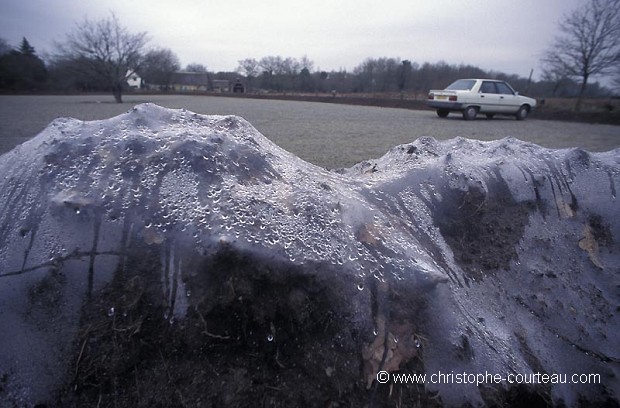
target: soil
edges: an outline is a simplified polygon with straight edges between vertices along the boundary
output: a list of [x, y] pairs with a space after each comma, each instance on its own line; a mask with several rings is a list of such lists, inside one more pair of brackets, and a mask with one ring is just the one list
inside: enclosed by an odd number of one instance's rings
[[[519, 241], [522, 237], [524, 229], [527, 224], [529, 212], [535, 208], [535, 204], [526, 202], [516, 203], [506, 186], [496, 185], [496, 191], [490, 191], [488, 194], [476, 187], [471, 187], [468, 191], [452, 190], [452, 198], [443, 201], [441, 208], [435, 214], [435, 220], [444, 238], [451, 248], [455, 256], [455, 260], [468, 275], [475, 280], [481, 280], [486, 275], [502, 269], [508, 269], [510, 262], [514, 262], [517, 257], [516, 248]], [[486, 195], [493, 195], [492, 199]]]
[[[365, 352], [376, 345], [383, 358], [378, 368], [407, 374], [424, 373], [424, 336], [414, 321], [424, 313], [423, 298], [401, 286], [394, 290], [369, 282], [368, 289], [374, 322], [360, 322], [350, 305], [353, 294], [347, 292], [351, 282], [320, 263], [302, 268], [272, 261], [265, 261], [224, 248], [200, 262], [199, 274], [187, 277], [189, 307], [185, 315], [176, 317], [170, 312], [174, 306], [162, 303], [161, 265], [154, 256], [155, 250], [146, 246], [131, 257], [107, 287], [95, 293], [82, 310], [80, 334], [75, 342], [69, 378], [54, 402], [38, 407], [345, 407], [442, 406], [441, 398], [425, 389], [423, 385], [368, 382]], [[490, 405], [524, 406], [521, 402], [543, 407], [546, 397], [526, 388], [507, 391], [488, 387], [481, 395]], [[388, 349], [383, 337], [392, 342], [397, 337], [402, 340]], [[408, 344], [416, 349], [412, 354], [404, 352]], [[391, 361], [383, 349], [399, 357]], [[387, 303], [379, 303], [383, 295], [387, 296]]]
[[[60, 393], [54, 406], [71, 407], [279, 407], [301, 406], [316, 407], [382, 407], [398, 405], [405, 401], [416, 401], [421, 406], [438, 406], [440, 402], [427, 393], [421, 385], [374, 385], [369, 388], [363, 375], [362, 348], [373, 340], [373, 327], [358, 322], [349, 305], [352, 294], [346, 292], [352, 285], [324, 265], [317, 264], [301, 268], [276, 262], [257, 262], [256, 258], [223, 249], [213, 256], [203, 259], [199, 268], [203, 273], [187, 277], [189, 307], [186, 316], [174, 317], [169, 311], [171, 305], [161, 304], [161, 266], [158, 261], [145, 263], [144, 259], [157, 259], [148, 247], [131, 259], [108, 287], [95, 294], [83, 310], [80, 334], [74, 346], [71, 379]], [[391, 319], [402, 322], [414, 309], [409, 296], [393, 293]], [[400, 365], [401, 372], [423, 372], [421, 355]], [[407, 322], [393, 328], [396, 332], [411, 323]]]
[[[425, 321], [425, 298], [401, 283], [380, 285], [371, 278], [364, 289], [368, 310], [359, 310], [353, 305], [361, 293], [345, 274], [329, 265], [317, 263], [300, 266], [247, 253], [240, 253], [227, 246], [221, 246], [212, 254], [193, 261], [186, 269], [195, 271], [184, 277], [188, 311], [175, 315], [175, 305], [163, 300], [162, 266], [157, 246], [133, 248], [124, 268], [118, 269], [112, 282], [93, 296], [83, 307], [79, 335], [74, 345], [70, 379], [51, 406], [74, 407], [345, 407], [442, 406], [441, 398], [427, 391], [422, 384], [379, 384], [372, 379], [378, 370], [411, 374], [424, 372], [424, 328], [419, 323]], [[508, 266], [516, 257], [515, 249], [534, 203], [515, 203], [504, 185], [497, 183], [487, 192], [471, 186], [468, 191], [453, 189], [437, 212], [436, 222], [459, 263], [470, 279], [477, 280]], [[527, 388], [503, 390], [486, 387], [480, 394], [490, 406], [546, 406], [549, 401], [548, 393]], [[605, 226], [592, 219], [596, 234], [607, 237]], [[463, 353], [472, 352], [464, 338]]]

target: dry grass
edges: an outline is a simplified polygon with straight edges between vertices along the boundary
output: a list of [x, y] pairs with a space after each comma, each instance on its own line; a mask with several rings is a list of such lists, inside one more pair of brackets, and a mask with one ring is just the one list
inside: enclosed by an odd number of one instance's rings
[[[582, 113], [592, 112], [601, 113], [605, 113], [617, 111], [620, 111], [620, 99], [605, 98], [607, 99], [584, 99], [582, 105]], [[539, 101], [540, 104], [544, 99], [544, 104], [541, 105], [541, 108], [552, 110], [567, 111], [573, 111], [576, 104], [576, 98], [544, 98]]]

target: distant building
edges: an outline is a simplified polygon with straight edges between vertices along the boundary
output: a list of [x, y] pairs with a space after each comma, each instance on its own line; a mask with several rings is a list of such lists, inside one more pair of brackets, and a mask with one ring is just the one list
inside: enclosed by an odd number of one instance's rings
[[244, 85], [243, 85], [239, 79], [237, 79], [237, 80], [233, 86], [233, 93], [244, 93], [245, 89]]
[[191, 92], [208, 91], [210, 87], [209, 86], [210, 79], [208, 73], [204, 72], [176, 72], [172, 75], [171, 82], [171, 87], [174, 91]]
[[142, 80], [135, 72], [131, 74], [131, 75], [127, 80], [127, 85], [128, 85], [130, 89], [140, 89], [142, 86]]
[[230, 82], [229, 80], [221, 79], [213, 79], [212, 82], [212, 88], [211, 90], [215, 92], [225, 93], [230, 92]]
[[152, 84], [148, 83], [144, 85], [147, 89], [158, 90], [171, 90], [175, 92], [208, 92], [227, 93], [231, 92], [231, 81], [228, 79], [212, 79], [210, 74], [206, 72], [190, 72], [180, 71], [172, 74], [171, 76], [169, 85], [157, 84]]

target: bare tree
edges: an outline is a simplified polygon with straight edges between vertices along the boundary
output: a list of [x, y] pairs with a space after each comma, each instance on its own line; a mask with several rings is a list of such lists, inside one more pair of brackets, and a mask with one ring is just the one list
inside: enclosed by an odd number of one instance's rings
[[153, 85], [157, 85], [162, 89], [166, 90], [169, 88], [173, 74], [180, 69], [180, 65], [178, 57], [170, 49], [164, 48], [157, 48], [150, 51], [144, 56], [139, 73], [141, 77], [145, 80], [147, 84]]
[[256, 77], [259, 73], [259, 67], [260, 67], [259, 63], [256, 59], [252, 58], [246, 58], [246, 59], [238, 61], [239, 65], [237, 69], [238, 72], [247, 77]]
[[282, 91], [282, 84], [278, 77], [283, 73], [281, 71], [283, 58], [280, 56], [264, 56], [259, 62], [259, 66], [263, 71], [262, 76], [262, 86], [270, 89], [274, 89], [278, 91]]
[[412, 71], [412, 66], [411, 61], [407, 60], [401, 61], [401, 65], [398, 70], [398, 87], [401, 99], [404, 99], [404, 93], [407, 88], [409, 84]]
[[300, 63], [294, 58], [288, 57], [281, 60], [278, 69], [279, 73], [290, 76], [296, 76], [299, 72], [301, 68]]
[[391, 58], [383, 57], [381, 58], [368, 58], [354, 69], [354, 74], [358, 76], [358, 86], [360, 91], [365, 92], [384, 92], [398, 90], [398, 79], [401, 63], [400, 58]]
[[248, 91], [251, 91], [253, 86], [252, 82], [255, 77], [259, 74], [260, 70], [259, 71], [260, 66], [258, 61], [253, 58], [246, 58], [246, 59], [238, 61], [239, 65], [236, 71], [246, 76]]
[[556, 96], [557, 93], [561, 87], [572, 83], [574, 84], [573, 80], [570, 79], [565, 70], [561, 69], [557, 67], [550, 66], [546, 66], [542, 72], [542, 80], [548, 82], [552, 85], [552, 96]]
[[93, 21], [85, 19], [83, 23], [77, 25], [74, 31], [68, 34], [65, 42], [59, 45], [60, 54], [59, 58], [69, 62], [72, 69], [79, 73], [100, 81], [110, 88], [117, 103], [122, 103], [122, 91], [128, 80], [139, 69], [142, 58], [142, 52], [148, 40], [145, 32], [134, 34], [130, 33], [126, 28], [121, 26], [116, 16], [112, 14], [109, 18]]
[[313, 61], [309, 59], [307, 55], [305, 55], [300, 59], [299, 64], [302, 69], [305, 68], [309, 71], [307, 72], [312, 72], [314, 69], [314, 63]]
[[615, 71], [613, 75], [613, 82], [612, 84], [616, 91], [619, 92], [620, 92], [620, 64], [616, 66]]
[[564, 73], [569, 77], [580, 79], [581, 85], [575, 109], [579, 111], [581, 109], [582, 99], [591, 76], [608, 74], [620, 61], [620, 0], [590, 0], [588, 3], [573, 11], [560, 24], [560, 34], [546, 52], [543, 63], [548, 72]]
[[283, 73], [280, 71], [283, 65], [283, 58], [280, 56], [266, 56], [260, 59], [259, 64], [263, 71], [271, 75], [277, 75]]
[[186, 66], [185, 71], [190, 72], [208, 73], [207, 72], [207, 68], [205, 65], [198, 63], [191, 63]]

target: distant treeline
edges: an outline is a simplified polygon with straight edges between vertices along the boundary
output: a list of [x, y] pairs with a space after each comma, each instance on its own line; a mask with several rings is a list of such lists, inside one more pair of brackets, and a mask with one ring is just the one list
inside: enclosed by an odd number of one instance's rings
[[[313, 69], [314, 63], [306, 57], [299, 59], [276, 56], [267, 56], [258, 60], [251, 58], [239, 61], [237, 70], [229, 72], [208, 72], [212, 79], [227, 79], [233, 82], [240, 80], [244, 84], [246, 92], [315, 93], [404, 93], [422, 98], [431, 89], [441, 89], [458, 78], [475, 77], [495, 78], [508, 81], [519, 92], [536, 97], [573, 97], [579, 93], [579, 83], [570, 79], [531, 81], [527, 78], [494, 71], [487, 71], [472, 65], [457, 65], [444, 62], [422, 64], [398, 58], [368, 58], [350, 71], [344, 69], [328, 71]], [[24, 37], [19, 47], [11, 48], [5, 41], [0, 42], [0, 91], [15, 91], [69, 92], [76, 91], [109, 91], [109, 85], [99, 78], [78, 73], [62, 59], [52, 59], [47, 63], [37, 55], [34, 49]], [[151, 78], [171, 77], [165, 73], [165, 62], [151, 62], [135, 69], [141, 77], [146, 85]], [[610, 90], [594, 82], [588, 85], [587, 97], [605, 97], [611, 94]], [[178, 70], [178, 64], [167, 64], [173, 68]]]
[[[423, 96], [431, 89], [442, 89], [455, 80], [461, 78], [494, 78], [508, 81], [519, 92], [536, 97], [573, 97], [579, 94], [579, 82], [566, 78], [535, 81], [516, 75], [511, 75], [496, 71], [486, 71], [476, 66], [449, 64], [443, 61], [435, 63], [426, 62], [421, 64], [398, 58], [368, 58], [358, 65], [351, 71], [344, 70], [330, 71], [312, 70], [312, 63], [305, 58], [299, 61], [295, 59], [269, 56], [258, 61], [251, 59], [241, 60], [237, 72], [233, 73], [220, 72], [215, 74], [216, 79], [235, 79], [241, 73], [249, 91], [268, 90], [279, 92], [319, 92], [323, 93], [335, 91], [339, 93], [396, 93], [401, 92]], [[610, 95], [612, 91], [596, 83], [588, 84], [587, 97], [605, 97]]]

